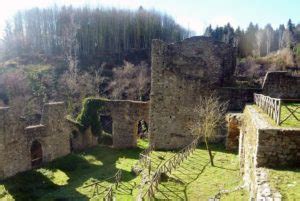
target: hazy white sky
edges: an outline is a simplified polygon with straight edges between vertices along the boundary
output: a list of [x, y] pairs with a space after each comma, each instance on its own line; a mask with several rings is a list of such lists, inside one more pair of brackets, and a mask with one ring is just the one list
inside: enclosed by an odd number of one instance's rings
[[51, 6], [55, 4], [62, 5], [85, 6], [83, 5], [111, 7], [137, 9], [140, 5], [146, 8], [152, 8], [169, 14], [179, 23], [185, 27], [194, 31], [198, 34], [202, 34], [204, 30], [209, 24], [221, 26], [229, 22], [235, 27], [240, 26], [243, 28], [247, 27], [250, 22], [258, 23], [264, 27], [267, 23], [271, 23], [275, 27], [281, 24], [285, 24], [290, 17], [295, 23], [300, 23], [300, 11], [299, 13], [300, 4], [300, 0], [291, 0], [287, 1], [281, 0], [0, 0], [0, 29], [2, 30], [7, 19], [20, 9], [28, 9], [32, 7], [44, 7]]

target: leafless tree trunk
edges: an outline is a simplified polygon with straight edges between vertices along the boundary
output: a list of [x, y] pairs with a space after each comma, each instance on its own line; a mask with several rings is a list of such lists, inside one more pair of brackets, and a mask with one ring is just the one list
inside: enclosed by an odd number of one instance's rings
[[205, 96], [201, 97], [199, 103], [195, 109], [196, 116], [196, 120], [192, 122], [190, 126], [192, 131], [197, 135], [202, 136], [204, 140], [206, 148], [208, 152], [210, 160], [211, 165], [214, 166], [213, 157], [212, 152], [209, 145], [209, 141], [210, 141], [216, 138], [217, 133], [217, 129], [222, 126], [225, 120], [225, 115], [227, 108], [227, 103], [222, 103], [216, 95], [208, 95], [210, 96]]

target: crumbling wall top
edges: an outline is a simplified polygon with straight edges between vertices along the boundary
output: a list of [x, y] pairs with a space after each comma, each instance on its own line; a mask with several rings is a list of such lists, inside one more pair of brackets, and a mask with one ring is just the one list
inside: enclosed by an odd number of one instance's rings
[[265, 77], [262, 88], [264, 96], [265, 95], [270, 96], [274, 98], [283, 98], [300, 99], [300, 77], [294, 76], [289, 73], [286, 71], [271, 71], [273, 72], [268, 72]]

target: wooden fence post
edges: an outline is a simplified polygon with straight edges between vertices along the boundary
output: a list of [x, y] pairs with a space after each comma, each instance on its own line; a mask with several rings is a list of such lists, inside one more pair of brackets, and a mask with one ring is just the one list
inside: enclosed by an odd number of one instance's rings
[[276, 122], [278, 126], [279, 125], [281, 124], [280, 120], [281, 122], [281, 108], [282, 102], [283, 101], [279, 100], [278, 109], [278, 114]]

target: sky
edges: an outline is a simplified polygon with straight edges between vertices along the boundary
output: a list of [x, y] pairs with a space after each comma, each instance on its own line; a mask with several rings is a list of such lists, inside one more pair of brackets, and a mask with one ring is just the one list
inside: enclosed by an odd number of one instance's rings
[[[136, 9], [141, 6], [146, 9], [154, 9], [170, 15], [181, 25], [193, 31], [195, 31], [196, 35], [201, 35], [209, 24], [215, 27], [225, 25], [228, 21], [235, 29], [239, 26], [244, 29], [248, 26], [250, 22], [258, 23], [262, 28], [269, 22], [274, 28], [281, 24], [286, 24], [289, 18], [295, 23], [300, 23], [300, 0], [215, 0], [0, 0], [0, 30], [3, 30], [6, 20], [11, 18], [12, 15], [17, 11], [21, 9], [28, 9], [34, 7], [46, 7], [54, 5], [66, 5], [81, 6], [88, 5], [92, 6], [113, 7], [121, 8]], [[0, 32], [1, 37], [2, 32]]]

